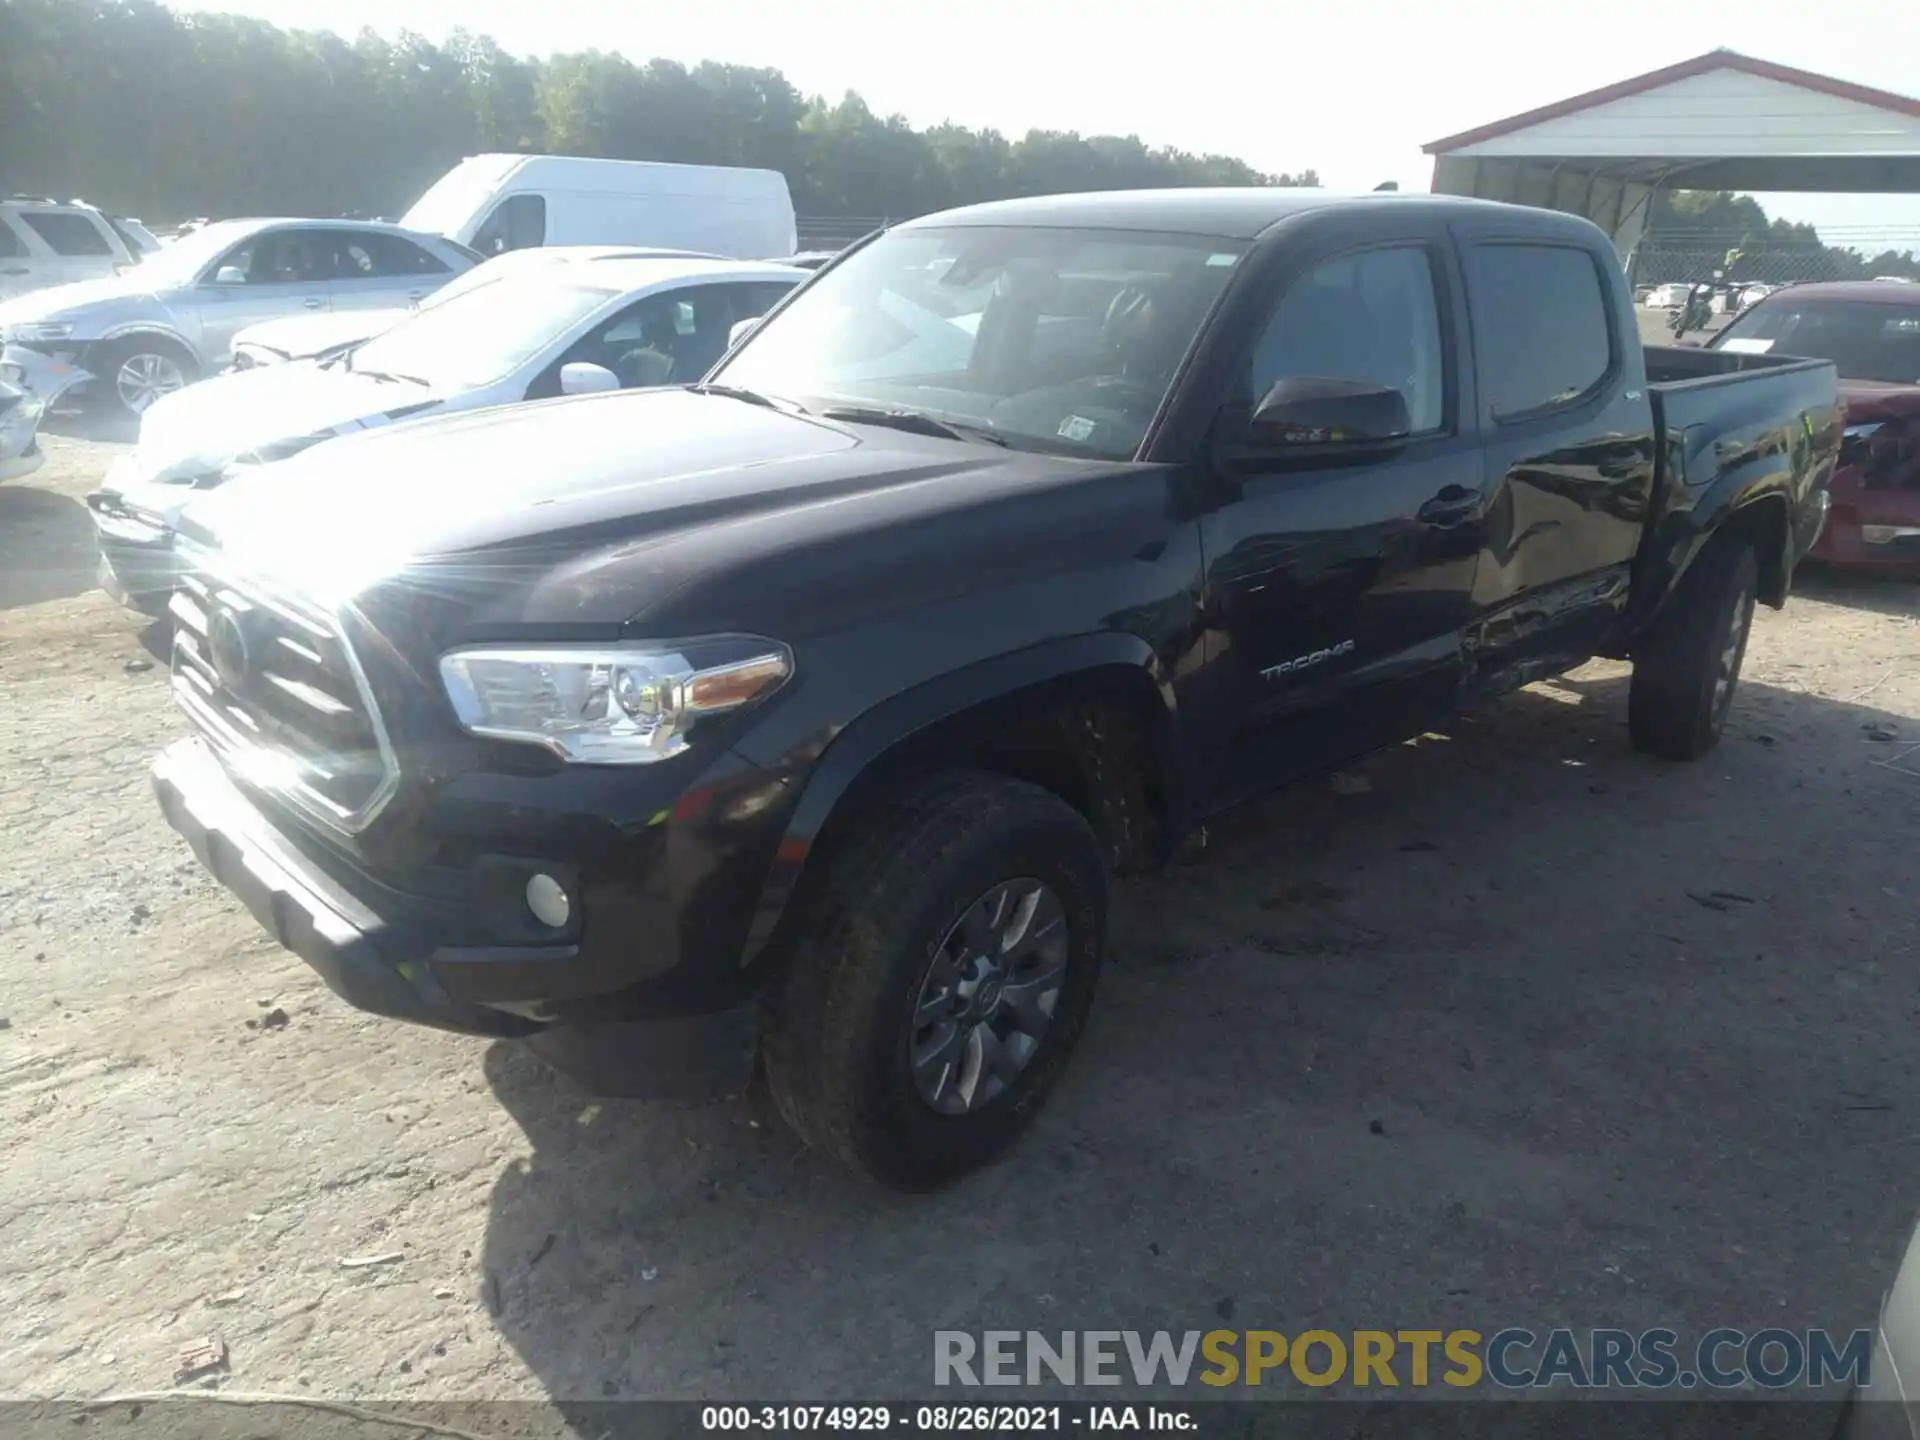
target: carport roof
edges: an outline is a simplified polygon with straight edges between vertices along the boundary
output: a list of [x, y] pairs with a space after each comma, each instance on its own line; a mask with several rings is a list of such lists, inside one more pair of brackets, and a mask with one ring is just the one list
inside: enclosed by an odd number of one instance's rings
[[1920, 191], [1920, 100], [1724, 50], [1716, 51], [1427, 144], [1428, 155], [1479, 160], [1523, 160], [1672, 188], [1777, 191]]

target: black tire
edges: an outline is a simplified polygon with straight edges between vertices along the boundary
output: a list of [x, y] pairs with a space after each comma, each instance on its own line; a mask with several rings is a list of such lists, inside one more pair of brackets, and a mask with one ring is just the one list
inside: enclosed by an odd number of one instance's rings
[[137, 419], [142, 412], [123, 398], [117, 379], [123, 368], [143, 357], [154, 357], [177, 370], [184, 385], [199, 379], [199, 367], [193, 356], [176, 342], [157, 335], [133, 335], [102, 345], [91, 358], [88, 368], [94, 378], [88, 387], [88, 397], [97, 411], [108, 416]]
[[[922, 782], [888, 803], [836, 854], [788, 969], [769, 997], [762, 1032], [768, 1086], [785, 1120], [805, 1142], [874, 1180], [907, 1190], [931, 1189], [989, 1161], [1022, 1133], [1057, 1080], [1085, 1026], [1104, 949], [1108, 877], [1094, 832], [1076, 811], [1037, 786], [994, 775], [965, 771]], [[922, 1094], [909, 1059], [923, 987], [945, 943], [980, 899], [1007, 882], [1036, 880], [1057, 896], [1067, 932], [1063, 980], [1036, 1048], [1003, 1089], [964, 1114], [941, 1114]]]
[[1758, 568], [1754, 551], [1746, 541], [1724, 535], [1710, 542], [1683, 578], [1635, 658], [1629, 698], [1630, 733], [1635, 746], [1648, 754], [1675, 761], [1696, 760], [1711, 751], [1720, 738], [1737, 684], [1751, 627], [1757, 592]]

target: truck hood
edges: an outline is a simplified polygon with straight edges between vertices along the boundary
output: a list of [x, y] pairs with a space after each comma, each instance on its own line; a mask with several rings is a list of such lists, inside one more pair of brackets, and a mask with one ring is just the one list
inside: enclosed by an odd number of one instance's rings
[[374, 310], [354, 310], [284, 317], [245, 328], [234, 336], [233, 347], [250, 346], [270, 350], [284, 357], [296, 359], [317, 354], [324, 350], [373, 337], [412, 314], [407, 308]]
[[384, 425], [448, 398], [443, 392], [408, 382], [376, 379], [341, 368], [295, 363], [228, 373], [177, 391], [152, 405], [142, 417], [138, 444], [122, 475], [160, 484], [185, 484], [265, 446], [315, 435], [340, 434]]
[[[403, 593], [407, 611], [434, 610], [436, 637], [564, 625], [615, 628], [650, 614], [669, 623], [779, 623], [789, 616], [738, 608], [749, 589], [778, 610], [782, 586], [813, 573], [860, 604], [910, 608], [920, 589], [1001, 583], [1018, 570], [1054, 565], [1078, 537], [1091, 544], [1100, 522], [1085, 507], [1053, 503], [1048, 494], [1138, 466], [1034, 454], [795, 415], [716, 395], [656, 390], [569, 398], [487, 410], [352, 437], [311, 451], [200, 497], [183, 514], [180, 533], [192, 543], [219, 545], [230, 565], [327, 605], [376, 614]], [[973, 518], [930, 531], [921, 554], [916, 522], [960, 510]], [[1159, 498], [1143, 536], [1165, 525]], [[1144, 510], [1124, 527], [1130, 534], [1149, 518]], [[687, 597], [720, 597], [702, 609]]]
[[1846, 407], [1848, 424], [1883, 422], [1893, 419], [1920, 416], [1920, 385], [1903, 385], [1876, 381], [1850, 380], [1842, 378], [1839, 389]]

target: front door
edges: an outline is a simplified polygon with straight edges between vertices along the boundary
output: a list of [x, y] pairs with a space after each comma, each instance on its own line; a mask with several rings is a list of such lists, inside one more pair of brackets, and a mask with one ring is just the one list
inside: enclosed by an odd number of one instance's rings
[[[1452, 708], [1458, 694], [1479, 544], [1482, 472], [1471, 411], [1462, 403], [1471, 366], [1459, 317], [1463, 312], [1450, 248], [1440, 234], [1410, 233], [1303, 259], [1282, 274], [1269, 319], [1242, 368], [1213, 445], [1226, 502], [1202, 520], [1212, 688], [1225, 713], [1211, 793], [1221, 804], [1418, 732]], [[1251, 423], [1256, 404], [1278, 380], [1335, 379], [1397, 390], [1406, 402], [1409, 435], [1389, 444], [1283, 440]]]
[[211, 365], [225, 364], [235, 332], [254, 324], [293, 315], [323, 312], [331, 308], [327, 263], [302, 228], [264, 231], [226, 253], [195, 289], [204, 354]]

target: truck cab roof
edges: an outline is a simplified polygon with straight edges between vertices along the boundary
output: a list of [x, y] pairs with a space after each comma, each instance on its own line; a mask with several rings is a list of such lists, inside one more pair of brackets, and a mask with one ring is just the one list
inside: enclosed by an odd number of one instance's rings
[[1422, 207], [1422, 211], [1480, 215], [1501, 211], [1535, 234], [1561, 227], [1584, 232], [1593, 228], [1576, 217], [1538, 209], [1449, 196], [1387, 192], [1344, 193], [1304, 187], [1210, 187], [1097, 192], [1011, 199], [962, 207], [922, 217], [897, 228], [996, 225], [1128, 230], [1207, 235], [1252, 241], [1289, 218], [1309, 212], [1349, 206], [1388, 207]]

